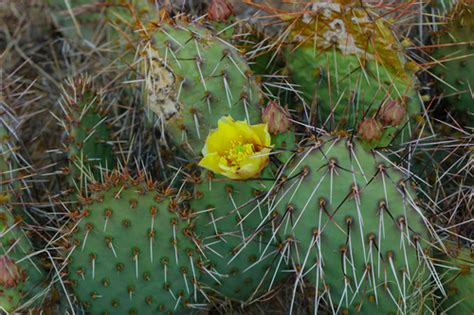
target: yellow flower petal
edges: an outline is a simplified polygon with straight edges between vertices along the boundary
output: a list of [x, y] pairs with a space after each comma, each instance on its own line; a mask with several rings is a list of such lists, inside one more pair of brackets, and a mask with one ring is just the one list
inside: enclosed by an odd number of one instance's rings
[[216, 153], [207, 153], [201, 160], [198, 165], [205, 168], [210, 170], [216, 173], [220, 173], [220, 169], [221, 170], [219, 166], [221, 157]]
[[221, 165], [221, 168], [219, 174], [220, 174], [226, 177], [233, 179], [242, 179], [237, 173], [236, 169], [235, 168], [227, 167], [223, 165]]
[[259, 174], [264, 168], [268, 164], [269, 158], [269, 154], [272, 149], [265, 149], [250, 157], [241, 163], [241, 167], [236, 172], [241, 179], [247, 179], [255, 176]]
[[267, 147], [269, 147], [271, 144], [271, 136], [269, 132], [268, 133], [268, 128], [267, 124], [259, 124], [251, 126], [251, 127], [254, 133], [257, 134], [261, 142], [260, 145]]
[[253, 131], [252, 126], [250, 126], [247, 122], [243, 121], [237, 121], [235, 124], [239, 131], [241, 136], [245, 143], [252, 143], [260, 145], [260, 139], [258, 135]]
[[[218, 128], [210, 133], [206, 142], [207, 152], [211, 153], [215, 152], [221, 154], [222, 154], [232, 148], [235, 142], [248, 142], [247, 138], [251, 137], [251, 131], [248, 127], [244, 121], [244, 125], [239, 124], [239, 122], [235, 122], [230, 116], [225, 116], [218, 121]], [[246, 126], [249, 130], [244, 130]]]
[[210, 132], [205, 145], [202, 151], [204, 157], [199, 163], [199, 165], [217, 173], [233, 179], [246, 179], [257, 176], [268, 163], [271, 143], [271, 138], [266, 124], [250, 125], [245, 121], [235, 121], [229, 116], [225, 116], [219, 120], [217, 129]]

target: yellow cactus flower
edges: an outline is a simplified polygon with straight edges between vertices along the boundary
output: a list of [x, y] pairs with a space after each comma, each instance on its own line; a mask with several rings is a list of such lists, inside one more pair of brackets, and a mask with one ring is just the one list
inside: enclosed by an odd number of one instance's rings
[[203, 167], [232, 179], [246, 179], [254, 177], [258, 175], [268, 163], [271, 149], [271, 137], [268, 131], [267, 124], [250, 125], [245, 121], [235, 121], [231, 116], [224, 116], [218, 122], [218, 128], [210, 132], [205, 145], [202, 151], [203, 159], [199, 162], [199, 166]]

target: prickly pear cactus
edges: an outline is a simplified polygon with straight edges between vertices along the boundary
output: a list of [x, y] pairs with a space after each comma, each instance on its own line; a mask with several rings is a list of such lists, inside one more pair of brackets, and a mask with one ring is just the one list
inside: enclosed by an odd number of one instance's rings
[[346, 138], [324, 137], [313, 143], [308, 143], [306, 147], [289, 166], [285, 174], [287, 178], [281, 185], [271, 210], [279, 215], [276, 231], [282, 240], [283, 253], [291, 262], [291, 268], [296, 275], [294, 290], [305, 280], [317, 289], [313, 292], [317, 307], [322, 300], [327, 301], [332, 312], [344, 314], [359, 312], [366, 314], [412, 313], [418, 306], [416, 300], [421, 298], [422, 290], [421, 284], [426, 280], [431, 267], [426, 251], [429, 237], [426, 220], [416, 202], [416, 194], [400, 172], [386, 160], [374, 153], [367, 152], [357, 141], [353, 142]]
[[40, 299], [42, 294], [41, 285], [45, 275], [29, 240], [25, 232], [21, 229], [22, 225], [22, 219], [15, 216], [14, 211], [15, 198], [19, 188], [16, 182], [18, 179], [15, 170], [10, 167], [9, 160], [12, 154], [13, 147], [8, 145], [8, 132], [2, 121], [0, 128], [0, 148], [1, 152], [0, 161], [0, 177], [1, 181], [0, 190], [0, 303], [0, 311], [9, 313], [27, 309], [36, 299]]
[[180, 210], [168, 191], [158, 192], [156, 185], [141, 178], [134, 180], [124, 175], [115, 173], [102, 184], [95, 186], [95, 190], [88, 204], [84, 205], [80, 213], [80, 220], [75, 224], [71, 239], [69, 271], [74, 291], [86, 310], [92, 314], [140, 314], [189, 312], [201, 298], [199, 285], [197, 278], [198, 267], [195, 246], [189, 237], [190, 233], [187, 228], [186, 214]]
[[68, 170], [71, 181], [80, 191], [91, 181], [95, 178], [99, 179], [99, 174], [106, 169], [112, 169], [115, 163], [111, 141], [111, 129], [107, 124], [107, 120], [106, 109], [103, 103], [103, 96], [96, 92], [93, 86], [91, 78], [87, 76], [81, 76], [74, 79], [70, 79], [66, 83], [64, 90], [63, 96], [60, 103], [65, 115], [61, 119], [60, 123], [64, 126], [68, 143], [66, 150], [69, 161], [69, 166]]
[[221, 117], [229, 115], [238, 120], [246, 120], [251, 124], [259, 122], [260, 116], [260, 109], [259, 104], [261, 96], [258, 86], [248, 66], [236, 49], [221, 39], [213, 35], [213, 32], [195, 23], [164, 18], [161, 22], [150, 25], [145, 34], [147, 40], [144, 49], [147, 107], [150, 112], [154, 112], [173, 142], [179, 145], [187, 151], [190, 157], [195, 157], [199, 155], [210, 130], [217, 127], [217, 122]]
[[203, 275], [202, 282], [207, 284], [210, 289], [209, 295], [221, 300], [225, 298], [243, 303], [249, 303], [274, 290], [283, 276], [277, 272], [285, 265], [282, 259], [278, 260], [278, 250], [274, 245], [267, 246], [272, 240], [272, 229], [265, 228], [263, 222], [270, 220], [269, 213], [264, 211], [265, 198], [272, 182], [267, 182], [255, 180], [239, 181], [234, 181], [220, 177], [216, 179], [212, 173], [204, 173], [201, 177], [196, 179], [193, 198], [190, 202], [191, 208], [196, 215], [194, 223], [196, 238], [199, 243], [200, 250], [203, 254]]
[[474, 262], [474, 255], [473, 250], [466, 247], [451, 249], [451, 257], [446, 257], [440, 265], [440, 273], [445, 273], [443, 279], [445, 284], [445, 288], [447, 292], [447, 299], [442, 303], [443, 311], [447, 314], [474, 314], [474, 278], [473, 274]]
[[[411, 117], [421, 111], [415, 87], [418, 81], [414, 75], [417, 66], [412, 62], [407, 61], [403, 53], [403, 48], [393, 34], [387, 22], [380, 18], [374, 18], [368, 10], [348, 1], [336, 1], [312, 4], [312, 8], [299, 16], [282, 14], [282, 19], [289, 19], [290, 46], [288, 44], [286, 58], [290, 77], [298, 87], [311, 110], [311, 115], [316, 115], [317, 121], [329, 130], [339, 129], [341, 130], [356, 129], [362, 119], [371, 117], [379, 120], [384, 125], [384, 136], [379, 139], [379, 146], [385, 146], [395, 137]], [[395, 122], [383, 121], [379, 116], [386, 102], [396, 100], [403, 106], [402, 117]], [[405, 133], [402, 140], [406, 140], [409, 135]]]
[[467, 122], [471, 127], [474, 123], [474, 98], [472, 88], [474, 81], [471, 77], [474, 64], [474, 37], [471, 35], [474, 30], [474, 6], [465, 1], [460, 1], [447, 17], [446, 25], [436, 34], [432, 38], [433, 42], [436, 47], [433, 56], [435, 65], [432, 70], [433, 73], [436, 77], [437, 84], [443, 95], [459, 115], [462, 120]]
[[153, 11], [153, 7], [148, 0], [132, 0], [128, 1], [114, 0], [94, 1], [82, 0], [46, 0], [51, 10], [53, 20], [61, 33], [70, 40], [77, 41], [84, 44], [89, 47], [93, 47], [102, 42], [107, 41], [117, 41], [124, 40], [125, 36], [114, 28], [122, 24], [131, 23], [135, 17], [141, 16]]

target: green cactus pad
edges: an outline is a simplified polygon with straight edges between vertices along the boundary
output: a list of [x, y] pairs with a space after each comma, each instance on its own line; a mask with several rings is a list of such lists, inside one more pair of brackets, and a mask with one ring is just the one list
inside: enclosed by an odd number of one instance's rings
[[[370, 117], [377, 111], [389, 93], [389, 99], [408, 98], [406, 103], [411, 114], [418, 113], [420, 108], [415, 91], [413, 87], [414, 81], [407, 82], [405, 78], [399, 78], [389, 72], [374, 61], [368, 61], [364, 68], [361, 67], [359, 57], [335, 52], [316, 52], [309, 47], [302, 47], [290, 53], [293, 57], [288, 59], [292, 78], [298, 83], [308, 103], [313, 103], [313, 96], [318, 99], [314, 101], [318, 104], [317, 112], [320, 122], [330, 129], [351, 129], [365, 116]], [[381, 67], [377, 71], [376, 67]], [[329, 83], [329, 79], [334, 81]]]
[[116, 0], [93, 1], [87, 0], [47, 0], [52, 16], [54, 22], [62, 34], [70, 40], [78, 41], [91, 47], [105, 41], [127, 39], [123, 34], [110, 25], [118, 25], [132, 22], [134, 18], [140, 16], [153, 10], [153, 7], [148, 0], [130, 0], [126, 1]]
[[269, 214], [264, 211], [265, 195], [272, 183], [257, 180], [235, 181], [224, 178], [215, 178], [210, 174], [203, 174], [194, 188], [194, 197], [191, 202], [191, 208], [197, 215], [194, 223], [196, 236], [199, 241], [201, 251], [204, 255], [203, 266], [207, 271], [203, 272], [202, 282], [211, 288], [211, 295], [219, 299], [227, 298], [231, 300], [248, 303], [275, 289], [282, 276], [277, 271], [286, 264], [278, 257], [278, 249], [274, 246], [266, 246], [272, 239], [271, 229], [265, 228], [259, 229], [265, 221], [270, 220]]
[[[408, 120], [420, 111], [420, 105], [416, 90], [417, 80], [414, 74], [415, 64], [406, 60], [403, 54], [403, 49], [394, 36], [387, 23], [382, 20], [371, 17], [368, 10], [360, 8], [356, 3], [348, 4], [341, 0], [334, 3], [315, 4], [315, 11], [296, 17], [290, 16], [291, 43], [287, 48], [287, 65], [290, 77], [311, 109], [311, 115], [315, 115], [319, 124], [330, 130], [338, 129], [342, 130], [357, 129], [358, 124], [365, 117], [378, 117], [381, 107], [387, 100], [400, 100], [405, 107], [406, 117], [397, 126], [385, 125], [385, 129], [395, 129], [390, 131], [389, 142], [397, 136], [399, 130], [406, 126]], [[387, 146], [387, 139], [383, 139], [379, 146]], [[409, 139], [408, 133], [402, 141]]]
[[[451, 251], [452, 257], [448, 257], [440, 264], [444, 266], [439, 268], [441, 272], [445, 272], [444, 282], [446, 283], [445, 288], [447, 292], [447, 297], [443, 303], [442, 302], [443, 311], [449, 314], [463, 314], [470, 315], [474, 313], [474, 254], [472, 250], [466, 247], [461, 248], [457, 248]], [[445, 270], [447, 265], [448, 270]]]
[[198, 25], [183, 21], [163, 21], [160, 23], [154, 24], [146, 31], [146, 35], [150, 41], [144, 46], [147, 106], [148, 110], [155, 113], [158, 120], [164, 123], [166, 132], [174, 143], [178, 144], [193, 158], [199, 156], [210, 130], [216, 128], [218, 120], [224, 116], [230, 115], [236, 120], [246, 120], [252, 124], [258, 123], [260, 119], [260, 108], [259, 104], [261, 96], [258, 86], [248, 66], [236, 49], [221, 39], [213, 35], [213, 32]]
[[201, 297], [197, 280], [198, 264], [193, 242], [189, 237], [185, 216], [176, 205], [175, 201], [167, 192], [159, 193], [155, 187], [142, 179], [132, 180], [121, 174], [113, 174], [104, 184], [96, 188], [89, 203], [82, 208], [80, 221], [76, 223], [71, 239], [72, 249], [70, 253], [69, 276], [75, 292], [85, 309], [92, 314], [141, 314], [170, 313], [189, 313]]
[[22, 229], [22, 219], [19, 217], [15, 217], [14, 210], [16, 201], [16, 196], [19, 192], [18, 185], [19, 180], [15, 171], [10, 168], [9, 161], [12, 154], [13, 147], [8, 144], [8, 132], [2, 121], [0, 129], [0, 202], [0, 310], [8, 313], [27, 309], [35, 300], [40, 298], [42, 290], [41, 286], [45, 276], [43, 271], [26, 233]]
[[[42, 285], [45, 275], [27, 236], [21, 229], [21, 221], [16, 221], [7, 205], [0, 205], [0, 232], [2, 236], [0, 244], [0, 310], [11, 312], [27, 309], [35, 300], [40, 299], [40, 295], [35, 296], [35, 294], [43, 290]], [[2, 192], [1, 198], [7, 196]]]
[[474, 27], [474, 6], [461, 1], [453, 10], [448, 17], [447, 23], [437, 35], [433, 36], [434, 45], [438, 45], [433, 53], [433, 57], [436, 63], [432, 70], [436, 78], [437, 85], [459, 118], [472, 126], [474, 123], [474, 94], [473, 90], [474, 80], [471, 76], [474, 65], [474, 39], [473, 35]]
[[425, 252], [428, 236], [427, 223], [416, 203], [415, 193], [403, 176], [391, 164], [376, 153], [370, 154], [357, 142], [353, 143], [345, 138], [333, 138], [325, 137], [310, 145], [292, 161], [285, 173], [287, 179], [281, 186], [271, 209], [280, 215], [277, 231], [282, 240], [283, 253], [292, 260], [291, 270], [296, 274], [295, 291], [304, 279], [317, 289], [313, 293], [318, 306], [320, 299], [324, 299], [334, 313], [360, 312], [366, 314], [385, 314], [402, 312], [411, 313], [417, 306], [414, 298], [419, 299], [422, 292], [419, 287], [428, 272], [426, 267], [427, 257]]
[[69, 161], [69, 175], [73, 184], [81, 190], [87, 183], [99, 178], [100, 173], [106, 169], [112, 169], [115, 163], [112, 145], [110, 143], [112, 139], [110, 127], [107, 126], [107, 117], [105, 113], [105, 108], [103, 104], [102, 96], [96, 93], [92, 85], [91, 78], [86, 76], [82, 76], [69, 80], [65, 86], [65, 92], [62, 99], [62, 107], [65, 111], [62, 123], [67, 133], [67, 139], [69, 143], [66, 149]]

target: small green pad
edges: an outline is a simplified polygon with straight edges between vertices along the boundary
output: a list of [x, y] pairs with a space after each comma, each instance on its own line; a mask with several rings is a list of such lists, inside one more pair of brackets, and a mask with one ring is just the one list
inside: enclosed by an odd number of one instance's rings
[[115, 162], [113, 151], [113, 147], [110, 143], [112, 139], [111, 132], [111, 128], [107, 124], [107, 117], [103, 103], [103, 96], [97, 93], [94, 88], [91, 78], [87, 76], [80, 76], [66, 81], [62, 102], [62, 108], [65, 110], [62, 123], [66, 131], [67, 135], [68, 145], [66, 149], [69, 161], [69, 174], [70, 180], [80, 191], [89, 182], [100, 179], [99, 177], [102, 171], [106, 169], [113, 169]]
[[9, 133], [7, 127], [2, 123], [0, 130], [0, 248], [0, 311], [4, 311], [8, 313], [24, 310], [36, 300], [40, 300], [45, 291], [42, 290], [41, 285], [44, 280], [45, 275], [43, 271], [27, 235], [21, 228], [22, 224], [21, 218], [15, 216], [15, 203], [17, 203], [16, 196], [19, 192], [20, 182], [19, 176], [10, 166], [10, 159], [14, 152], [12, 152], [13, 146], [8, 143]]

